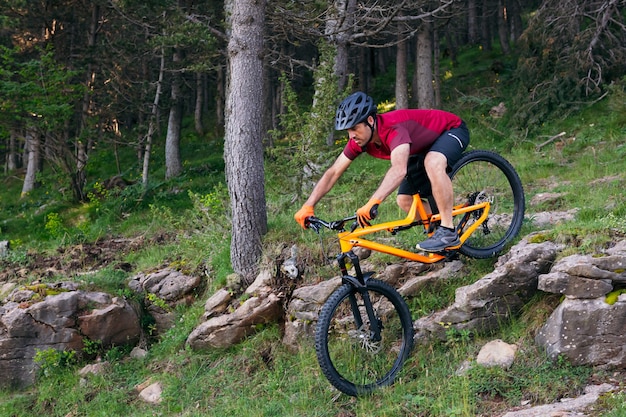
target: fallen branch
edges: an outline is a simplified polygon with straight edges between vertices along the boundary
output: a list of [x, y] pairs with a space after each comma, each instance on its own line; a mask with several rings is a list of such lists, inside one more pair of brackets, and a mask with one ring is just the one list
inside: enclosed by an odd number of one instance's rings
[[536, 151], [539, 151], [541, 148], [566, 134], [566, 132], [562, 132], [558, 134], [553, 136], [544, 142], [538, 145], [536, 145]]

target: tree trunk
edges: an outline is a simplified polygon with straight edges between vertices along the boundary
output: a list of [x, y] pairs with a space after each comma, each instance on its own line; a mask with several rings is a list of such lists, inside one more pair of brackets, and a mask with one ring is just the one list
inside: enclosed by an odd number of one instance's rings
[[398, 28], [398, 41], [396, 52], [396, 82], [395, 87], [396, 109], [405, 109], [409, 107], [408, 86], [407, 53], [407, 44], [402, 33], [400, 28]]
[[[182, 165], [180, 155], [180, 143], [182, 116], [181, 99], [181, 86], [180, 73], [174, 72], [171, 85], [171, 105], [169, 113], [168, 124], [165, 148], [166, 179], [170, 179], [178, 176], [182, 171]], [[174, 67], [180, 60], [180, 51], [175, 47], [173, 57]]]
[[[333, 11], [326, 23], [325, 32], [330, 44], [335, 46], [336, 50], [334, 68], [334, 72], [337, 79], [337, 87], [339, 92], [343, 92], [347, 84], [348, 76], [348, 64], [349, 52], [348, 43], [352, 32], [353, 16], [353, 12], [356, 5], [356, 0], [335, 0]], [[331, 147], [334, 143], [334, 134], [331, 132], [326, 138], [326, 144]]]
[[493, 3], [489, 0], [482, 0], [481, 23], [481, 43], [483, 50], [487, 52], [492, 50], [492, 19], [491, 19], [493, 7]]
[[39, 164], [40, 142], [39, 134], [32, 129], [27, 129], [26, 135], [27, 163], [26, 171], [21, 196], [23, 197], [36, 188], [36, 175], [38, 171]]
[[521, 36], [523, 32], [523, 24], [521, 15], [522, 11], [519, 0], [506, 0], [505, 2], [507, 18], [508, 18], [510, 29], [510, 37], [512, 42], [516, 43]]
[[[93, 104], [92, 99], [96, 74], [93, 59], [89, 58], [86, 68], [85, 91], [82, 102], [82, 106], [80, 118], [81, 121], [79, 135], [82, 139], [77, 139], [75, 154], [76, 154], [76, 164], [72, 182], [73, 186], [73, 193], [76, 201], [84, 201], [86, 197], [84, 190], [87, 182], [87, 178], [86, 169], [89, 155], [88, 152], [91, 147], [93, 140], [89, 125], [89, 118], [93, 111]], [[90, 25], [86, 43], [91, 50], [95, 48], [98, 29], [98, 23], [100, 19], [100, 6], [96, 4], [92, 5]]]
[[202, 119], [204, 98], [203, 91], [204, 93], [203, 84], [203, 74], [199, 72], [195, 74], [196, 80], [196, 95], [194, 115], [194, 120], [195, 130], [198, 135], [202, 136], [204, 132], [203, 121]]
[[74, 175], [73, 184], [73, 192], [75, 200], [81, 202], [85, 201], [86, 196], [85, 191], [86, 181], [87, 181], [85, 168], [86, 168], [88, 156], [87, 150], [88, 146], [85, 142], [79, 140], [76, 147], [76, 170]]
[[498, 0], [497, 27], [498, 25], [498, 35], [503, 54], [508, 55], [510, 52], [508, 33], [508, 27], [505, 14], [505, 7], [502, 0]]
[[478, 33], [478, 21], [477, 4], [477, 0], [468, 0], [467, 4], [468, 12], [467, 18], [468, 32], [468, 43], [471, 45], [475, 45], [478, 41], [479, 38]]
[[18, 134], [15, 129], [11, 129], [9, 139], [7, 157], [6, 164], [5, 173], [11, 172], [17, 169], [19, 165], [18, 166], [19, 155], [17, 151], [17, 140]]
[[418, 96], [417, 101], [419, 108], [434, 108], [434, 93], [433, 82], [432, 59], [432, 47], [431, 30], [432, 24], [424, 22], [418, 33], [417, 42], [416, 67], [416, 80]]
[[347, 84], [348, 74], [348, 60], [349, 56], [348, 43], [352, 33], [354, 11], [356, 6], [356, 0], [335, 0], [333, 12], [330, 17], [326, 22], [325, 31], [331, 45], [335, 45], [337, 50], [336, 53], [334, 70], [338, 80], [338, 87], [339, 91], [343, 91]]
[[144, 192], [147, 190], [149, 177], [149, 167], [152, 143], [152, 139], [156, 130], [158, 108], [160, 100], [165, 69], [165, 51], [161, 48], [160, 66], [159, 75], [156, 87], [156, 90], [151, 110], [151, 117], [150, 115], [148, 130], [145, 141], [145, 147], [143, 159], [142, 181]]
[[245, 283], [251, 283], [258, 271], [258, 264], [262, 254], [262, 237], [267, 231], [267, 219], [264, 180], [264, 167], [262, 142], [263, 128], [262, 123], [265, 106], [263, 94], [263, 78], [264, 74], [263, 57], [263, 40], [266, 2], [262, 0], [232, 0], [231, 26], [232, 30], [227, 49], [229, 60], [229, 82], [227, 87], [225, 145], [225, 164], [226, 178], [231, 202], [232, 224], [231, 249], [231, 263], [234, 271], [243, 277]]

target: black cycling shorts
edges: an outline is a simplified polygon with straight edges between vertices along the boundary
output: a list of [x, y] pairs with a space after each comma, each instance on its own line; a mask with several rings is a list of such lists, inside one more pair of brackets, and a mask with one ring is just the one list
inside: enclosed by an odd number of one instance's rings
[[426, 152], [412, 155], [409, 158], [406, 177], [398, 188], [398, 194], [414, 195], [418, 193], [425, 198], [432, 195], [431, 185], [424, 168], [424, 160], [427, 153], [433, 151], [441, 153], [447, 158], [448, 170], [452, 168], [461, 157], [468, 145], [470, 137], [468, 128], [463, 121], [460, 126], [449, 130], [443, 133], [432, 145]]

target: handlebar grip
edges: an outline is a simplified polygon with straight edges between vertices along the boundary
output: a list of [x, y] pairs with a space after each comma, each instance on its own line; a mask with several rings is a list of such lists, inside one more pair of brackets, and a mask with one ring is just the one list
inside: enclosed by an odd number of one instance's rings
[[370, 210], [370, 213], [371, 219], [375, 219], [376, 218], [378, 214], [378, 210], [379, 204], [374, 204]]

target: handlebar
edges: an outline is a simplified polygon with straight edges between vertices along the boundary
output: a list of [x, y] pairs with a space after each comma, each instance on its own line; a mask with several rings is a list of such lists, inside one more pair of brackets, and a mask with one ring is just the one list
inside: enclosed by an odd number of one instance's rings
[[342, 219], [328, 222], [318, 218], [314, 216], [308, 217], [305, 224], [316, 232], [319, 233], [322, 227], [337, 231], [345, 231], [345, 225], [347, 222], [354, 221], [351, 227], [351, 231], [354, 231], [358, 225], [356, 221], [357, 217], [358, 216], [354, 215]]

